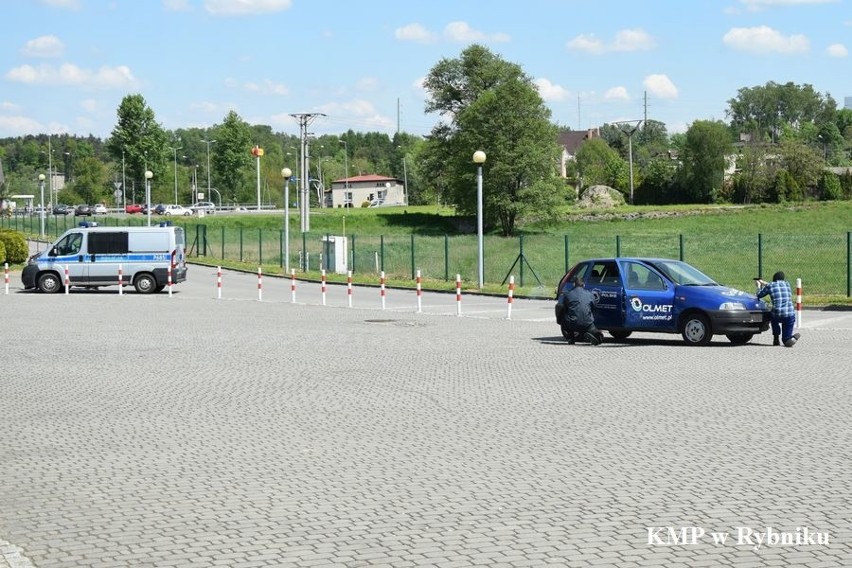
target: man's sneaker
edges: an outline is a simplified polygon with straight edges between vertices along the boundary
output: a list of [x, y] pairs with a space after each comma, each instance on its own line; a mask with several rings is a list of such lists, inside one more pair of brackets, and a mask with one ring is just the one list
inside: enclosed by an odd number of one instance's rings
[[592, 345], [599, 345], [601, 342], [600, 338], [597, 335], [587, 332], [584, 334], [584, 338]]
[[784, 346], [787, 347], [792, 347], [796, 344], [797, 340], [795, 337], [792, 337], [784, 341]]
[[773, 346], [779, 346], [781, 345], [780, 338], [778, 335], [774, 335], [773, 338]]
[[800, 333], [796, 332], [798, 333], [794, 333], [792, 337], [797, 341], [799, 340], [801, 336]]

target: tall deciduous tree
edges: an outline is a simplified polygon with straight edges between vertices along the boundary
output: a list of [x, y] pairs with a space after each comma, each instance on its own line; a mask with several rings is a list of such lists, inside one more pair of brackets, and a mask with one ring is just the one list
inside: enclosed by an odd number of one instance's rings
[[252, 201], [250, 176], [254, 159], [251, 154], [252, 144], [252, 128], [234, 111], [230, 111], [221, 125], [216, 130], [217, 143], [212, 154], [212, 168], [221, 184], [223, 193], [233, 202], [246, 201]]
[[730, 133], [726, 125], [720, 121], [696, 121], [688, 128], [682, 155], [681, 186], [682, 201], [701, 203], [708, 203], [714, 200], [724, 184], [724, 175], [727, 164], [727, 156], [732, 154], [733, 148]]
[[135, 181], [140, 184], [144, 183], [144, 173], [147, 169], [153, 171], [155, 179], [162, 179], [166, 172], [167, 156], [167, 139], [165, 131], [156, 121], [154, 112], [146, 103], [142, 94], [125, 95], [117, 110], [118, 122], [106, 144], [107, 151], [116, 163], [124, 163], [128, 183]]
[[476, 168], [472, 161], [472, 154], [479, 149], [486, 153], [483, 187], [484, 217], [487, 226], [499, 222], [503, 235], [513, 235], [517, 218], [528, 213], [547, 215], [563, 194], [563, 185], [555, 174], [559, 150], [556, 141], [556, 126], [550, 123], [550, 113], [529, 77], [524, 74], [519, 66], [505, 61], [481, 45], [472, 45], [463, 51], [459, 58], [442, 60], [432, 68], [424, 83], [429, 95], [425, 112], [439, 112], [445, 120], [433, 129], [423, 153], [424, 161], [434, 175], [432, 181], [440, 187], [443, 200], [454, 205], [461, 214], [475, 214], [477, 210], [476, 193]]

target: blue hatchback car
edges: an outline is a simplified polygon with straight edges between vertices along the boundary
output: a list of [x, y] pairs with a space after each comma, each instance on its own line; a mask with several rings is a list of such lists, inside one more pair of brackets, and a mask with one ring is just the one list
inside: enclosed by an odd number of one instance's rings
[[[572, 287], [571, 281], [576, 276], [582, 278], [585, 286], [595, 297], [595, 326], [618, 339], [624, 339], [635, 331], [669, 333], [680, 333], [688, 345], [708, 345], [714, 334], [725, 335], [733, 344], [746, 344], [756, 335], [769, 329], [771, 314], [769, 307], [754, 295], [721, 285], [691, 265], [679, 260], [651, 258], [618, 258], [586, 259], [577, 264], [561, 279], [557, 289], [557, 322], [562, 326], [560, 304], [563, 291]], [[567, 332], [563, 327], [563, 335], [568, 337]]]

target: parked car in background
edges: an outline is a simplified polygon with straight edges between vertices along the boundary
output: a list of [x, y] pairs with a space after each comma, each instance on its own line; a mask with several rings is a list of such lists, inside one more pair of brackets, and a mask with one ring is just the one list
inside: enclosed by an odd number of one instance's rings
[[153, 208], [152, 213], [160, 215], [164, 215], [166, 207], [164, 204], [158, 204]]
[[166, 216], [191, 216], [194, 212], [190, 209], [186, 208], [181, 205], [175, 204], [170, 204], [165, 206], [162, 214]]
[[125, 206], [125, 212], [128, 214], [136, 214], [144, 212], [144, 206], [140, 204], [129, 204]]
[[196, 215], [199, 211], [203, 211], [206, 214], [212, 214], [216, 212], [216, 207], [214, 203], [210, 202], [197, 202], [190, 206], [190, 208]]
[[53, 207], [53, 211], [52, 211], [54, 215], [67, 215], [72, 213], [73, 208], [65, 204], [58, 204]]
[[96, 204], [93, 209], [93, 213], [96, 215], [105, 215], [109, 212], [105, 205], [101, 204]]
[[78, 216], [92, 216], [93, 214], [92, 208], [88, 205], [84, 204], [80, 204], [74, 209], [74, 213], [75, 217]]

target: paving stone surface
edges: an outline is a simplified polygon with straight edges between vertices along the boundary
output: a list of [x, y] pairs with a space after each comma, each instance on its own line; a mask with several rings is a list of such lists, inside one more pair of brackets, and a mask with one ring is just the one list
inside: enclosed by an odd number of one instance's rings
[[[852, 562], [851, 312], [804, 312], [801, 341], [792, 349], [773, 347], [766, 333], [743, 347], [719, 338], [708, 348], [687, 347], [678, 336], [642, 334], [596, 347], [566, 344], [552, 320], [551, 302], [516, 300], [510, 321], [505, 298], [464, 298], [461, 318], [453, 295], [423, 294], [423, 313], [416, 313], [415, 293], [389, 290], [382, 311], [378, 289], [357, 289], [353, 308], [347, 307], [346, 287], [330, 287], [323, 306], [319, 285], [299, 283], [298, 302], [291, 302], [290, 281], [264, 277], [263, 300], [257, 301], [256, 276], [228, 272], [218, 300], [214, 269], [191, 267], [190, 280], [168, 293], [146, 296], [109, 289], [46, 295], [21, 291], [18, 278], [0, 299], [3, 341], [0, 420], [0, 568], [92, 566], [388, 567], [659, 566], [851, 566]], [[828, 544], [807, 541], [815, 533], [829, 536]], [[729, 533], [725, 543], [715, 543], [712, 533]]]

